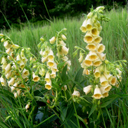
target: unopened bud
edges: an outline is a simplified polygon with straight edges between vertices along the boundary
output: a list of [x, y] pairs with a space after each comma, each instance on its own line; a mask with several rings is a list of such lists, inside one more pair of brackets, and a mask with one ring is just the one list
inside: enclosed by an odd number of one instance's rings
[[1, 40], [1, 42], [4, 42], [5, 41], [3, 37]]
[[67, 39], [65, 35], [61, 35], [62, 39], [65, 40]]
[[110, 62], [107, 60], [105, 60], [105, 63], [108, 64]]
[[104, 6], [100, 6], [96, 8], [96, 11], [103, 10], [106, 8]]
[[46, 40], [42, 37], [41, 36], [40, 41], [44, 42]]
[[92, 17], [93, 16], [93, 12], [90, 12], [87, 16], [88, 19]]

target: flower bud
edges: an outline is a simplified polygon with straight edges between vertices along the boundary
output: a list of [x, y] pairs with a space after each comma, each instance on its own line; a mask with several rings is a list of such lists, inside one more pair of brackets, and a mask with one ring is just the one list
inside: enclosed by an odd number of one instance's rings
[[80, 95], [79, 91], [74, 90], [73, 94], [72, 95], [72, 96], [76, 96], [79, 97]]
[[41, 36], [40, 41], [44, 42], [46, 40], [42, 37]]
[[3, 38], [2, 37], [1, 42], [4, 42], [6, 40]]
[[10, 63], [6, 65], [8, 66], [5, 67], [5, 73], [8, 73], [11, 69], [11, 64]]
[[6, 86], [6, 79], [2, 77], [0, 78], [1, 84], [2, 86]]
[[42, 68], [39, 70], [39, 74], [43, 77], [45, 74], [45, 70], [46, 69]]
[[13, 44], [11, 47], [15, 49], [17, 49], [21, 46], [14, 44]]
[[61, 49], [61, 54], [67, 55], [69, 50], [70, 49], [64, 46], [62, 46]]
[[84, 91], [86, 95], [91, 91], [92, 85], [89, 85], [85, 87], [84, 86], [83, 91]]
[[8, 86], [13, 85], [15, 81], [15, 78], [13, 76], [10, 80], [9, 82], [8, 80]]
[[65, 35], [62, 34], [61, 36], [63, 40], [66, 40], [67, 39]]
[[52, 37], [49, 41], [50, 41], [50, 44], [54, 44], [55, 40], [56, 42], [56, 37]]
[[88, 19], [92, 18], [93, 14], [93, 12], [89, 12], [87, 16]]
[[4, 47], [7, 49], [9, 49], [11, 46], [12, 45], [8, 43], [10, 42], [6, 41], [4, 43]]
[[2, 57], [1, 64], [4, 64], [2, 65], [7, 64], [6, 58], [4, 57]]

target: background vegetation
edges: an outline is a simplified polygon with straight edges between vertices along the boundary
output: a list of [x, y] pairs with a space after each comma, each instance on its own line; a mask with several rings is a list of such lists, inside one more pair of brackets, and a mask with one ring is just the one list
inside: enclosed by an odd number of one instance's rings
[[[27, 16], [29, 21], [34, 22], [41, 21], [41, 23], [45, 21], [47, 19], [51, 19], [54, 17], [64, 17], [65, 15], [72, 16], [76, 16], [81, 13], [84, 13], [91, 10], [89, 9], [93, 6], [94, 8], [98, 6], [102, 5], [106, 6], [106, 9], [110, 10], [113, 8], [117, 8], [120, 6], [125, 6], [127, 2], [126, 0], [118, 1], [120, 0], [63, 0], [63, 2], [60, 0], [28, 0], [30, 1], [22, 0], [1, 0], [0, 9], [1, 13], [0, 14], [0, 28], [9, 28], [8, 22], [11, 26], [12, 25], [16, 27], [20, 27], [19, 26], [18, 24], [22, 24], [22, 23], [26, 22], [26, 18], [22, 10], [22, 7]], [[8, 23], [6, 22], [7, 19]]]

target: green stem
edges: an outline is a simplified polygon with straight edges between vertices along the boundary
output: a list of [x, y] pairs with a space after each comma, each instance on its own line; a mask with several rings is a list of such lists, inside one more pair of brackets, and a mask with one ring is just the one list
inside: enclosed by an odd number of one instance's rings
[[[78, 116], [77, 117], [76, 115], [77, 120], [78, 128], [80, 128], [80, 126]], [[76, 108], [74, 102], [73, 100], [74, 111], [75, 109], [75, 113], [77, 116], [77, 114]]]
[[34, 126], [35, 128], [39, 126], [48, 120], [55, 116], [55, 114], [53, 114], [53, 115], [49, 117], [37, 125]]

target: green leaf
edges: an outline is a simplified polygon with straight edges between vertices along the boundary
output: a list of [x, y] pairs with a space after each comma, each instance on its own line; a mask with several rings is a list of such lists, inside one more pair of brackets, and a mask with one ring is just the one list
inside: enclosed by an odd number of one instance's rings
[[81, 120], [87, 128], [89, 128], [85, 122], [80, 116], [75, 114], [76, 117], [80, 119], [78, 120]]
[[82, 79], [81, 80], [82, 76], [83, 70], [84, 69], [80, 68], [75, 77], [75, 81], [80, 83]]
[[61, 103], [60, 104], [61, 116], [62, 120], [64, 121], [67, 114], [67, 108], [68, 110], [67, 103], [63, 102]]
[[35, 101], [41, 101], [45, 103], [47, 102], [45, 98], [46, 97], [35, 96], [33, 97], [37, 100]]
[[61, 69], [64, 65], [66, 63], [64, 62], [60, 63], [56, 66]]
[[83, 106], [90, 106], [91, 104], [89, 101], [82, 97], [80, 97], [79, 104], [81, 104]]
[[42, 121], [42, 122], [37, 125], [33, 126], [36, 128], [39, 127], [39, 126], [47, 121], [53, 117], [57, 115], [54, 114], [52, 115], [46, 119]]
[[95, 110], [96, 110], [97, 106], [95, 103], [92, 107], [88, 117], [90, 117]]
[[0, 127], [3, 128], [9, 128], [2, 122], [0, 122]]
[[63, 69], [61, 77], [63, 82], [67, 81], [68, 77], [66, 73], [67, 69], [67, 64]]
[[5, 119], [5, 122], [10, 119], [8, 118], [11, 118], [11, 116], [7, 116]]
[[118, 99], [118, 95], [113, 95], [113, 97], [109, 98], [110, 97], [106, 98], [108, 100], [106, 101], [105, 102], [101, 104], [101, 108], [103, 108], [107, 106], [113, 102], [117, 97]]

